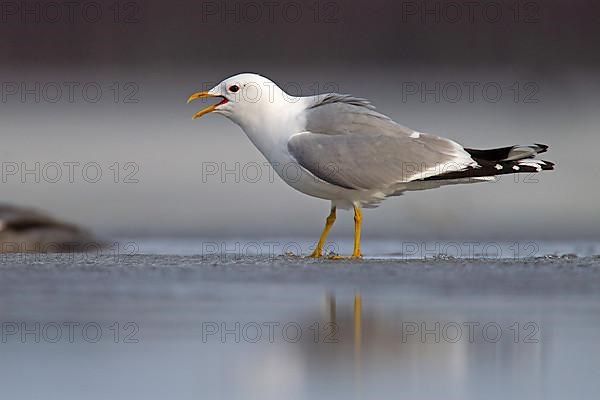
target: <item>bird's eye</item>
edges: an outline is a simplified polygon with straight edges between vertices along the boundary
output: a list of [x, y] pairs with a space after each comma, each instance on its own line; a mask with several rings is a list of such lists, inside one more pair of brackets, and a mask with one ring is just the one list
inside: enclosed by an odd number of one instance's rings
[[238, 92], [239, 90], [239, 86], [235, 85], [233, 85], [229, 87], [229, 91], [233, 93]]

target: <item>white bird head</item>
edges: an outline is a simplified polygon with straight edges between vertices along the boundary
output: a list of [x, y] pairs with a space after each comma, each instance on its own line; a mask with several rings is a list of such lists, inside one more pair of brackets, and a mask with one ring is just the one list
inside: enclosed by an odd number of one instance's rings
[[241, 126], [257, 121], [264, 120], [266, 116], [277, 115], [279, 111], [289, 110], [289, 105], [298, 102], [298, 98], [286, 93], [268, 78], [252, 73], [243, 73], [225, 79], [210, 90], [196, 93], [189, 97], [188, 104], [195, 99], [216, 97], [222, 99], [219, 103], [210, 106], [196, 113], [192, 118], [195, 119], [212, 112], [226, 116], [234, 122]]

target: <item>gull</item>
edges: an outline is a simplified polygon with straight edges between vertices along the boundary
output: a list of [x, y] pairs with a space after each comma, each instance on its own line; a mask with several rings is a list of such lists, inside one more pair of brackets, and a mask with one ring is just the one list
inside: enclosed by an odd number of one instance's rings
[[498, 174], [531, 173], [553, 169], [554, 163], [533, 158], [547, 150], [548, 146], [540, 144], [510, 146], [485, 150], [465, 148], [453, 140], [407, 128], [378, 112], [368, 100], [345, 94], [329, 93], [300, 97], [289, 95], [268, 78], [252, 73], [242, 73], [226, 79], [208, 91], [197, 92], [189, 97], [188, 104], [196, 99], [216, 97], [221, 101], [196, 113], [193, 120], [209, 113], [221, 114], [240, 126], [250, 140], [263, 155], [281, 178], [290, 186], [305, 194], [330, 201], [331, 207], [324, 229], [310, 257], [321, 258], [328, 234], [335, 221], [337, 208], [354, 210], [354, 246], [351, 258], [362, 258], [360, 243], [362, 219], [362, 208], [374, 208], [388, 197], [400, 195], [404, 192], [437, 188], [445, 185], [493, 181]]

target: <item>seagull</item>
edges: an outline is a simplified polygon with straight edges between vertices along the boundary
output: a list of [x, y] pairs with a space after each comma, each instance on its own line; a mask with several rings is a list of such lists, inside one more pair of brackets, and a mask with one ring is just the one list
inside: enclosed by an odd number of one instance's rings
[[436, 188], [446, 185], [493, 181], [498, 174], [531, 173], [554, 169], [554, 163], [533, 157], [548, 150], [548, 146], [541, 144], [519, 145], [483, 150], [465, 148], [453, 140], [407, 128], [378, 112], [368, 100], [347, 94], [329, 93], [301, 97], [291, 96], [269, 79], [254, 73], [243, 73], [225, 79], [210, 90], [198, 92], [189, 97], [188, 103], [201, 98], [219, 98], [220, 102], [195, 113], [193, 120], [209, 113], [221, 114], [240, 126], [250, 140], [263, 155], [281, 178], [290, 186], [305, 194], [330, 201], [331, 207], [324, 229], [310, 257], [321, 258], [326, 239], [336, 219], [336, 209], [354, 209], [354, 246], [351, 258], [362, 258], [360, 243], [362, 219], [362, 208], [375, 208], [386, 198], [410, 191]]

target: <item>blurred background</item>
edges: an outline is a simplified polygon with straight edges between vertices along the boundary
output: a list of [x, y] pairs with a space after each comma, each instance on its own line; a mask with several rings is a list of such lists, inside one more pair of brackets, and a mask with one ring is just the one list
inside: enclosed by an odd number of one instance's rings
[[[489, 238], [589, 239], [600, 234], [597, 148], [600, 143], [599, 87], [600, 5], [593, 1], [499, 1], [488, 2], [370, 1], [178, 1], [130, 1], [34, 2], [2, 1], [0, 9], [0, 72], [1, 202], [39, 208], [105, 236], [205, 236], [213, 237], [286, 235], [300, 237], [318, 235], [329, 204], [294, 191], [274, 175], [240, 129], [222, 116], [208, 116], [193, 122], [190, 117], [204, 105], [184, 103], [189, 95], [238, 72], [257, 72], [270, 78], [293, 95], [333, 91], [369, 98], [379, 110], [412, 129], [444, 135], [469, 147], [482, 148], [539, 142], [552, 146], [545, 158], [557, 163], [556, 172], [501, 178], [497, 183], [451, 187], [389, 199], [376, 211], [365, 214], [365, 237], [408, 238]], [[333, 235], [352, 235], [350, 214], [341, 217]]]
[[[62, 0], [0, 0], [0, 346], [2, 389], [7, 398], [40, 399], [172, 398], [281, 399], [417, 398], [430, 399], [596, 399], [599, 391], [600, 265], [599, 161], [600, 4], [590, 0], [427, 1], [395, 0], [345, 1], [311, 0], [256, 1]], [[469, 147], [487, 148], [540, 142], [552, 146], [544, 158], [558, 163], [555, 172], [502, 177], [500, 181], [417, 192], [388, 200], [378, 210], [364, 212], [364, 260], [358, 262], [316, 261], [280, 254], [308, 254], [322, 227], [330, 204], [295, 191], [278, 179], [238, 126], [215, 114], [193, 121], [190, 117], [206, 104], [185, 104], [188, 96], [234, 74], [247, 71], [265, 74], [294, 96], [333, 91], [369, 98], [381, 112], [416, 130], [447, 136]], [[92, 239], [79, 225], [109, 243], [107, 252], [17, 253], [20, 243], [49, 242], [57, 252], [61, 241], [90, 243]], [[352, 214], [342, 212], [327, 244], [342, 255], [352, 249]], [[43, 210], [56, 218], [24, 211], [22, 207]], [[273, 341], [265, 324], [278, 323]], [[295, 326], [302, 332], [292, 341]]]

